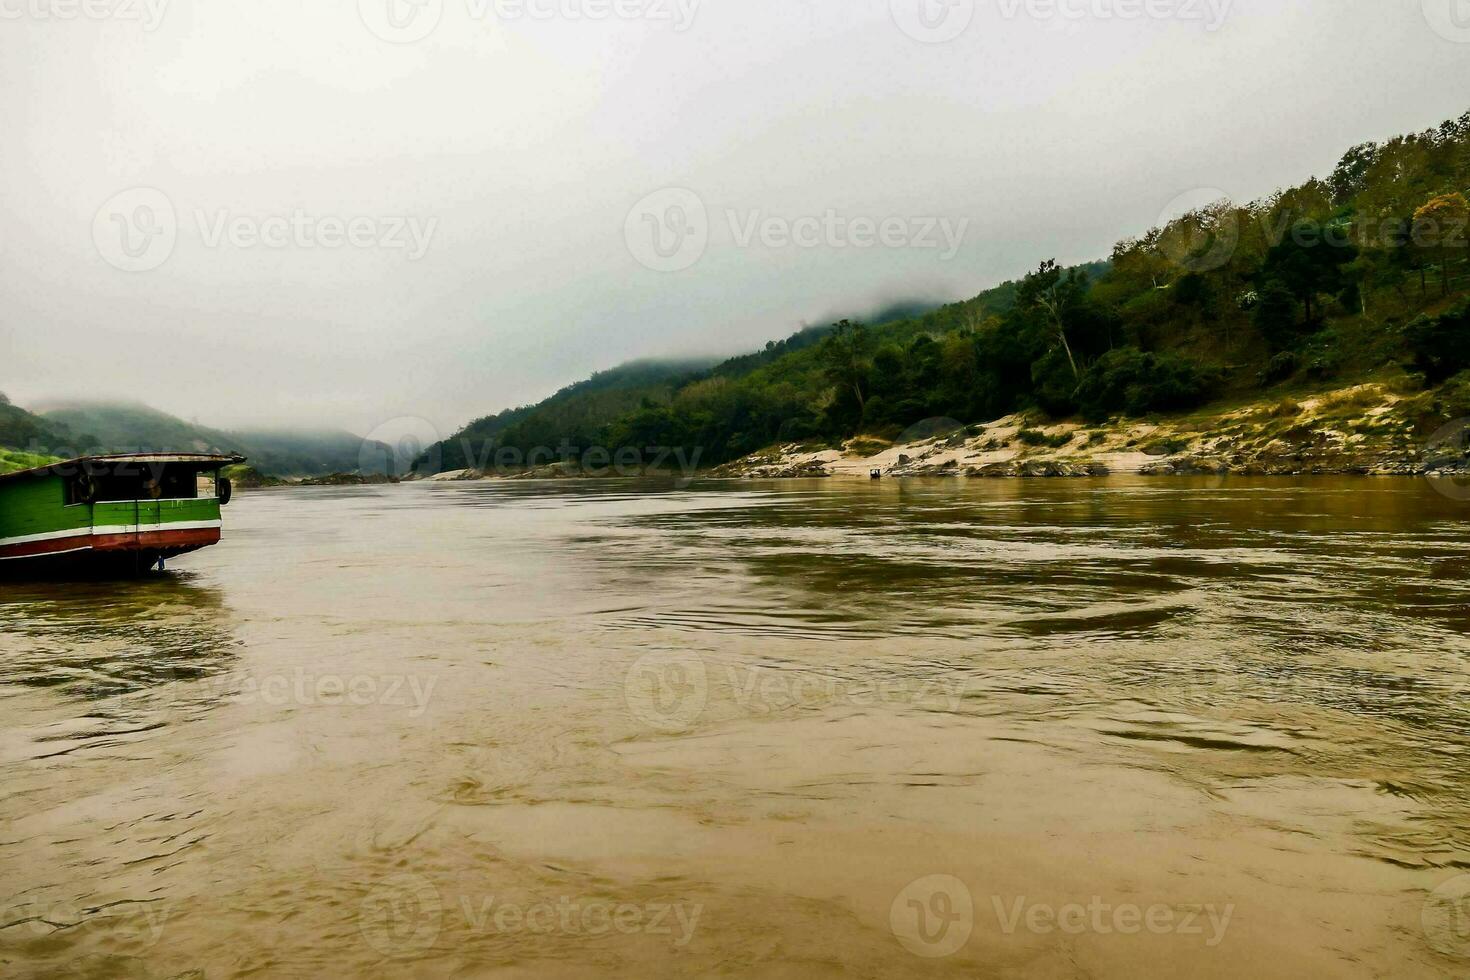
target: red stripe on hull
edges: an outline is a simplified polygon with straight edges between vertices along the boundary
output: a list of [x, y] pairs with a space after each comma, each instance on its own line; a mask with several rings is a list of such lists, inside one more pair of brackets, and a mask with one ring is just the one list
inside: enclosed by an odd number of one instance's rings
[[111, 553], [139, 551], [159, 552], [176, 555], [212, 545], [221, 541], [221, 531], [217, 528], [168, 530], [93, 536], [90, 531], [63, 538], [0, 547], [0, 559], [40, 558], [84, 550]]
[[92, 549], [98, 551], [190, 551], [218, 543], [221, 538], [220, 529], [216, 528], [154, 531], [92, 536]]

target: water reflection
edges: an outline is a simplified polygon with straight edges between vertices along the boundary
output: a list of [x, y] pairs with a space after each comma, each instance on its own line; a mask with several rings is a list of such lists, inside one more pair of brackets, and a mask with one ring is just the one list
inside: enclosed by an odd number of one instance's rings
[[65, 697], [91, 701], [111, 701], [173, 685], [218, 676], [229, 669], [238, 645], [223, 596], [217, 588], [197, 583], [192, 576], [175, 574], [118, 582], [72, 582], [38, 585], [8, 584], [0, 597], [0, 689], [8, 685], [51, 689]]

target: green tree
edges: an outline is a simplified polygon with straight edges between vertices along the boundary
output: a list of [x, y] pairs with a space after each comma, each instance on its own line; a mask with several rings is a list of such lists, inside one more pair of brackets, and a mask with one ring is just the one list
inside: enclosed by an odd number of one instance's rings
[[1334, 237], [1330, 228], [1325, 230], [1313, 222], [1297, 222], [1286, 237], [1268, 252], [1262, 271], [1262, 279], [1267, 282], [1275, 281], [1292, 291], [1303, 306], [1308, 324], [1315, 322], [1314, 300], [1320, 293], [1338, 294], [1347, 286], [1347, 277], [1342, 267], [1358, 257], [1358, 248], [1343, 237]]
[[1046, 260], [1036, 271], [1026, 276], [1017, 293], [1017, 307], [1024, 311], [1037, 311], [1042, 314], [1065, 354], [1074, 379], [1080, 381], [1081, 374], [1068, 334], [1068, 320], [1081, 304], [1087, 292], [1088, 282], [1086, 274], [1076, 269], [1064, 273], [1055, 260]]
[[1271, 281], [1262, 289], [1253, 312], [1253, 321], [1257, 329], [1266, 340], [1272, 351], [1284, 351], [1294, 346], [1300, 335], [1297, 303], [1292, 291], [1278, 281]]
[[1436, 196], [1416, 211], [1413, 222], [1415, 243], [1423, 248], [1437, 250], [1440, 258], [1442, 295], [1448, 296], [1450, 288], [1451, 251], [1466, 247], [1466, 227], [1470, 220], [1470, 204], [1461, 192]]
[[1379, 150], [1377, 143], [1368, 142], [1351, 148], [1342, 158], [1328, 181], [1332, 191], [1334, 203], [1343, 204], [1351, 200], [1365, 188], [1367, 177], [1377, 157]]
[[833, 326], [832, 331], [822, 344], [820, 352], [825, 374], [829, 382], [852, 393], [856, 401], [860, 418], [866, 413], [866, 404], [872, 366], [870, 358], [871, 336], [866, 326], [844, 319]]
[[1413, 355], [1415, 367], [1424, 373], [1428, 382], [1432, 384], [1443, 381], [1470, 367], [1470, 305], [1463, 304], [1438, 316], [1422, 315], [1405, 327], [1404, 331], [1406, 343]]

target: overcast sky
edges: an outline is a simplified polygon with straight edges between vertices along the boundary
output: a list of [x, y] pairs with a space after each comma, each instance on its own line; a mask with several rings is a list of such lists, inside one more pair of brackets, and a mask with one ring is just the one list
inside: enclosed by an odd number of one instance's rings
[[1470, 2], [1446, 0], [1059, 0], [693, 0], [0, 0], [0, 388], [22, 405], [55, 398], [127, 396], [211, 425], [298, 423], [371, 431], [399, 416], [423, 416], [444, 431], [634, 357], [743, 351], [828, 315], [902, 297], [961, 298], [1049, 258], [1077, 261], [1105, 256], [1116, 239], [1148, 229], [1179, 195], [1215, 187], [1243, 201], [1330, 169], [1347, 145], [1433, 125], [1470, 108]]

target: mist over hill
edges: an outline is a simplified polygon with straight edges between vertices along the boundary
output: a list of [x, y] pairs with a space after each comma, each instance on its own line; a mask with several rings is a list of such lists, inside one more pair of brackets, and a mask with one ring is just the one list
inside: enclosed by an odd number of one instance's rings
[[1026, 277], [937, 308], [905, 309], [814, 327], [705, 368], [648, 365], [607, 371], [539, 403], [478, 421], [417, 460], [418, 470], [485, 468], [499, 449], [521, 457], [549, 449], [678, 449], [707, 465], [740, 458], [779, 442], [835, 446], [861, 433], [888, 439], [929, 418], [953, 418], [969, 425], [1020, 412], [1093, 422], [1190, 411], [1218, 400], [1312, 391], [1370, 378], [1403, 395], [1444, 390], [1414, 426], [1421, 434], [1470, 408], [1470, 274], [1466, 236], [1470, 213], [1470, 112], [1430, 130], [1349, 147], [1333, 171], [1251, 202], [1212, 201], [1116, 244], [1108, 261], [1069, 269], [1047, 260]]
[[7, 403], [0, 405], [0, 446], [38, 459], [127, 452], [233, 453], [248, 457], [253, 468], [274, 477], [316, 477], [339, 473], [362, 473], [369, 476], [402, 471], [409, 461], [396, 459], [391, 448], [343, 430], [279, 429], [221, 430], [185, 420], [137, 402], [73, 401], [49, 403], [34, 413]]

